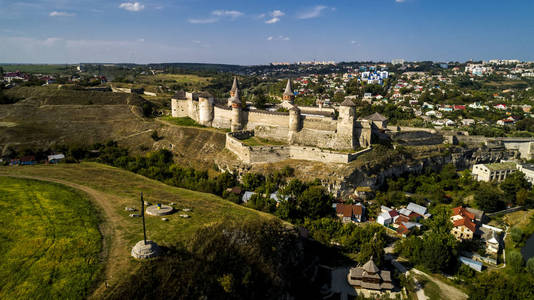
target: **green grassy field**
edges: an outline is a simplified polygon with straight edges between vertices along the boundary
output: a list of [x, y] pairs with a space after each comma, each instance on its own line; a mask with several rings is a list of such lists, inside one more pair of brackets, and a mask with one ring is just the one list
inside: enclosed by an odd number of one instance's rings
[[101, 272], [102, 266], [99, 260], [99, 254], [102, 246], [100, 233], [98, 229], [99, 215], [86, 196], [70, 188], [57, 184], [31, 180], [0, 177], [0, 299], [74, 299], [85, 298], [92, 289]]
[[54, 64], [10, 64], [6, 65], [0, 65], [4, 70], [6, 72], [11, 72], [18, 71], [30, 73], [37, 73], [46, 74], [61, 73], [72, 70], [73, 66], [72, 65]]

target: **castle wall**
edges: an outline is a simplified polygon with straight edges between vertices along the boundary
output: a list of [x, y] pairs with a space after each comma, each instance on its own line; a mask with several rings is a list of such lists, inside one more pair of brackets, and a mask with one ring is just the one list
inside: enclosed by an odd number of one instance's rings
[[282, 113], [262, 111], [263, 112], [253, 111], [243, 111], [243, 122], [247, 130], [253, 130], [257, 126], [265, 125], [266, 126], [272, 126], [289, 127], [289, 113]]
[[171, 102], [171, 107], [172, 117], [189, 117], [189, 107], [188, 100], [184, 100], [172, 99]]
[[231, 127], [232, 112], [231, 108], [226, 107], [217, 105], [215, 105], [214, 108], [214, 118], [212, 122], [212, 127], [227, 129]]
[[334, 120], [330, 118], [322, 117], [317, 117], [303, 116], [302, 119], [302, 125], [303, 129], [323, 130], [324, 131], [336, 131], [337, 127], [337, 121]]
[[329, 163], [347, 163], [355, 159], [360, 155], [371, 150], [371, 147], [355, 153], [341, 153], [322, 149], [315, 147], [296, 146], [292, 145], [286, 146], [256, 146], [252, 147], [243, 145], [236, 137], [235, 133], [228, 133], [226, 140], [226, 148], [227, 148], [239, 157], [239, 159], [246, 163], [252, 164], [259, 163], [272, 163], [288, 159], [315, 161]]

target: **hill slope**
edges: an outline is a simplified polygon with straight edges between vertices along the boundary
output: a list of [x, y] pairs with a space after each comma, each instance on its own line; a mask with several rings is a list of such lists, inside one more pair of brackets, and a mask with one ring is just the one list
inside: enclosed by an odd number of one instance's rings
[[[105, 278], [108, 284], [117, 284], [123, 276], [128, 274], [137, 267], [138, 263], [130, 259], [130, 251], [133, 245], [142, 238], [141, 219], [129, 217], [130, 212], [124, 210], [125, 207], [139, 208], [139, 193], [144, 192], [145, 200], [151, 203], [174, 203], [177, 209], [192, 208], [191, 218], [187, 219], [180, 218], [178, 213], [168, 216], [169, 221], [163, 221], [158, 217], [147, 216], [147, 236], [161, 245], [170, 247], [179, 246], [186, 240], [190, 239], [196, 231], [207, 225], [229, 220], [239, 222], [261, 218], [270, 219], [274, 217], [235, 204], [213, 195], [168, 186], [164, 184], [126, 171], [95, 163], [70, 164], [24, 167], [0, 167], [0, 175], [29, 177], [61, 183], [83, 191], [90, 195], [93, 201], [102, 209], [105, 220], [104, 229], [108, 254], [108, 261]], [[95, 295], [96, 297], [105, 290], [105, 286], [101, 284]]]

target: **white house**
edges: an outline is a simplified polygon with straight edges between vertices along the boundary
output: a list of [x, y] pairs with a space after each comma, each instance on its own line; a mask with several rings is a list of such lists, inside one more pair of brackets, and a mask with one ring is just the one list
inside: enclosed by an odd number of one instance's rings
[[512, 162], [505, 162], [503, 163], [477, 164], [473, 165], [472, 173], [476, 180], [481, 181], [489, 182], [491, 181], [495, 181], [499, 182], [504, 180], [508, 175], [516, 171], [516, 163]]

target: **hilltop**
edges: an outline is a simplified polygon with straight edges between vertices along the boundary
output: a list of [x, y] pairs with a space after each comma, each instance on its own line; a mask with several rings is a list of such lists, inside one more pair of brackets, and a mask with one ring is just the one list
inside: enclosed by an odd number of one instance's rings
[[[104, 236], [106, 259], [105, 276], [104, 280], [111, 285], [119, 284], [123, 279], [138, 268], [140, 264], [130, 259], [129, 251], [136, 242], [143, 238], [140, 219], [129, 217], [130, 212], [124, 210], [124, 207], [130, 207], [139, 208], [139, 193], [144, 192], [145, 200], [151, 203], [175, 204], [176, 209], [191, 208], [191, 218], [187, 219], [180, 218], [177, 213], [168, 216], [169, 221], [165, 222], [158, 217], [147, 217], [147, 233], [150, 239], [157, 241], [161, 246], [170, 247], [181, 247], [194, 236], [195, 232], [207, 225], [233, 221], [244, 223], [257, 219], [267, 220], [275, 217], [240, 206], [213, 195], [172, 187], [159, 182], [125, 171], [96, 163], [84, 163], [47, 166], [37, 166], [26, 168], [0, 167], [0, 176], [23, 177], [58, 183], [71, 187], [88, 195], [91, 200], [102, 213], [104, 222], [100, 225]], [[106, 289], [103, 280], [94, 297], [99, 298]]]

